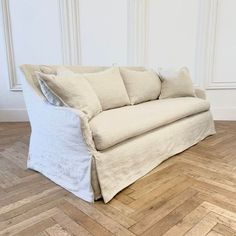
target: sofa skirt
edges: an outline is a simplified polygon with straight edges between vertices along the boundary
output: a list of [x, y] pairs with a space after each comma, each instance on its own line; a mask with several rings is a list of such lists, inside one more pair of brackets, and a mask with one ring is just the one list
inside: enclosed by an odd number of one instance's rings
[[185, 118], [138, 136], [125, 141], [101, 152], [96, 152], [93, 157], [92, 168], [92, 184], [94, 191], [94, 197], [97, 199], [102, 196], [105, 203], [109, 202], [117, 193], [137, 180], [142, 177], [156, 167], [162, 162], [172, 156], [183, 151], [188, 148], [196, 144], [208, 136], [215, 133], [215, 128], [213, 119], [210, 111], [202, 113]]

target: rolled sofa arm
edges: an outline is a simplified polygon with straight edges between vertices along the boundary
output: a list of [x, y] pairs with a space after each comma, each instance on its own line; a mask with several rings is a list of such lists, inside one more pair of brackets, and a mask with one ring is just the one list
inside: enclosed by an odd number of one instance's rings
[[24, 96], [30, 121], [32, 130], [30, 140], [29, 154], [28, 158], [27, 167], [34, 170], [38, 171], [56, 183], [60, 185], [77, 196], [89, 202], [94, 202], [94, 195], [91, 183], [91, 169], [92, 157], [84, 140], [81, 128], [81, 118], [78, 110], [66, 107], [59, 107], [51, 105], [42, 97], [37, 94], [27, 81], [22, 81]]
[[195, 88], [195, 93], [197, 97], [202, 99], [206, 100], [206, 94], [204, 90], [197, 88]]

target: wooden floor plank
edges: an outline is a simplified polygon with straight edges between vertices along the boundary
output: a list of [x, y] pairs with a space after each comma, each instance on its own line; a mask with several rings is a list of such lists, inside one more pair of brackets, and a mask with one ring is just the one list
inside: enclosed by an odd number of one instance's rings
[[199, 236], [236, 236], [236, 122], [216, 121], [217, 134], [209, 137], [187, 150], [169, 159], [150, 172], [145, 176], [119, 193], [113, 200], [105, 205], [101, 199], [92, 205], [79, 199], [37, 172], [26, 169], [30, 130], [30, 123], [0, 123], [0, 235], [4, 235], [65, 236], [76, 235], [74, 236], [107, 235], [132, 236], [136, 235], [157, 236], [163, 235], [168, 236], [190, 235]]
[[158, 236], [162, 235], [179, 222], [188, 214], [191, 212], [201, 204], [201, 200], [196, 198], [197, 197], [193, 197], [189, 199], [182, 204], [171, 212], [165, 217], [164, 217], [145, 232], [141, 235], [146, 236], [153, 235]]
[[236, 231], [225, 225], [220, 223], [216, 223], [218, 224], [213, 228], [213, 232], [214, 231], [221, 234], [225, 236], [234, 236], [236, 235]]

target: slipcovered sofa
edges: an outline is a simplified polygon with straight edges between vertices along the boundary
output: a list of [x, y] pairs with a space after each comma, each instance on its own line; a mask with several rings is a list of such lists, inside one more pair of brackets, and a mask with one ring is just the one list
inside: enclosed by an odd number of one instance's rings
[[[146, 73], [144, 68], [119, 68], [112, 72], [116, 76], [119, 70], [124, 83], [123, 94], [117, 95], [121, 83], [114, 80], [114, 87], [109, 89], [103, 87], [108, 82], [100, 78], [108, 68], [102, 67], [64, 66], [65, 69], [77, 74], [85, 74], [100, 101], [100, 105], [93, 115], [89, 115], [79, 109], [63, 105], [58, 101], [53, 105], [46, 97], [36, 73], [47, 74], [57, 76], [57, 73], [65, 73], [59, 71], [62, 66], [22, 65], [22, 69], [26, 78], [22, 81], [25, 100], [32, 129], [28, 160], [28, 168], [38, 171], [59, 185], [86, 201], [91, 202], [102, 197], [107, 204], [117, 193], [143, 176], [168, 158], [186, 149], [202, 140], [206, 137], [215, 133], [214, 123], [211, 115], [209, 102], [205, 101], [205, 96], [203, 90], [195, 90], [194, 96], [166, 98], [159, 99], [161, 91], [161, 81], [157, 75], [152, 75], [143, 82]], [[141, 84], [142, 89], [134, 88], [136, 78]]]

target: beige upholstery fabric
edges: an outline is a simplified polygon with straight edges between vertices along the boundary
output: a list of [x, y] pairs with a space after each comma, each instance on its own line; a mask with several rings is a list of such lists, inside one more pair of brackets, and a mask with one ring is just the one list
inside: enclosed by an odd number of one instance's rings
[[[107, 69], [108, 69], [108, 67], [96, 66], [90, 66], [70, 65], [36, 65], [26, 64], [19, 67], [21, 68], [21, 69], [24, 74], [27, 81], [33, 88], [35, 93], [42, 98], [45, 98], [40, 88], [38, 80], [36, 77], [35, 73], [38, 72], [42, 72], [48, 74], [57, 74], [57, 69], [62, 67], [72, 71], [72, 72], [77, 73], [94, 73], [101, 72]], [[142, 67], [126, 67], [133, 70], [142, 71], [145, 69]]]
[[132, 106], [129, 106], [102, 112], [90, 121], [90, 125], [92, 132], [95, 145], [98, 150], [103, 150], [121, 142], [130, 138], [137, 136], [146, 132], [170, 123], [185, 117], [209, 110], [209, 104], [207, 101], [197, 98], [190, 98], [187, 97], [183, 98], [177, 98], [161, 100], [156, 100]]
[[99, 156], [95, 156], [98, 175], [103, 198], [106, 203], [113, 198], [117, 193], [137, 180], [142, 177], [166, 159], [184, 150], [197, 143], [206, 137], [215, 133], [214, 124], [211, 113], [208, 111], [185, 118], [172, 123], [126, 141], [112, 147], [103, 152]]
[[127, 93], [121, 76], [118, 68], [110, 68], [106, 70], [101, 72], [95, 73], [84, 74], [85, 77], [88, 81], [96, 93], [100, 101], [103, 110], [120, 107], [123, 106], [130, 104], [129, 98]]
[[90, 119], [97, 114], [102, 111], [100, 103], [95, 93], [87, 81], [82, 75], [70, 76], [62, 76], [48, 75], [41, 73], [37, 73], [41, 88], [42, 91], [49, 102], [55, 105], [66, 105], [75, 108], [79, 109], [87, 115], [88, 119]]
[[[98, 151], [95, 149], [88, 121], [85, 115], [78, 111], [78, 115], [80, 118], [82, 131], [84, 136], [84, 140], [87, 145], [89, 152], [93, 155], [92, 170], [92, 177], [91, 182], [97, 199], [99, 196], [99, 186], [100, 186], [103, 199], [106, 202], [110, 201], [117, 193], [143, 176], [171, 156], [183, 151], [206, 137], [215, 133], [214, 124], [210, 111], [204, 112], [181, 119], [164, 126], [152, 130], [143, 134], [127, 140], [102, 151]], [[40, 71], [39, 65], [25, 65], [21, 67], [25, 74], [27, 81], [32, 88], [31, 92], [37, 102], [39, 96], [44, 99], [40, 90], [37, 78], [35, 76], [35, 71]], [[101, 67], [66, 66], [76, 73], [89, 73], [101, 71], [107, 68]], [[35, 108], [35, 103], [29, 104], [29, 112], [31, 116], [44, 115], [40, 113], [41, 109], [37, 114], [38, 107], [43, 107], [44, 101], [42, 104]], [[175, 98], [171, 104], [165, 110], [176, 112], [181, 107], [176, 107]], [[150, 112], [143, 115], [147, 120], [153, 118]], [[68, 108], [56, 109], [57, 110], [62, 110], [63, 115]], [[116, 132], [115, 125], [110, 124]], [[66, 118], [65, 123], [71, 124]], [[78, 159], [80, 159], [80, 153], [78, 153]], [[165, 102], [169, 99], [159, 101]], [[58, 68], [58, 66], [53, 66], [53, 68]], [[140, 104], [132, 107], [144, 105]], [[74, 120], [75, 127], [77, 121]], [[148, 104], [156, 102], [152, 101]], [[40, 129], [45, 128], [40, 126]], [[74, 130], [72, 125], [71, 129]]]
[[188, 69], [184, 67], [177, 71], [173, 70], [160, 70], [159, 72], [159, 76], [162, 82], [161, 93], [159, 98], [162, 99], [166, 98], [187, 97], [195, 97], [193, 85], [192, 83]]
[[44, 65], [40, 65], [39, 67], [41, 72], [45, 74], [52, 74], [56, 75], [56, 71], [55, 68], [54, 68], [50, 66]]
[[161, 84], [160, 80], [158, 76], [154, 71], [150, 70], [140, 71], [136, 71], [124, 68], [121, 68], [120, 71], [124, 81], [125, 86], [127, 91], [132, 105], [147, 101], [156, 99], [159, 97], [161, 88]]
[[59, 76], [71, 76], [82, 75], [80, 76], [84, 75], [82, 73], [78, 74], [80, 73], [74, 73], [74, 72], [70, 70], [65, 67], [58, 67], [56, 70], [56, 74]]
[[206, 94], [204, 90], [197, 88], [195, 88], [194, 92], [196, 96], [197, 97], [202, 99], [206, 99]]

